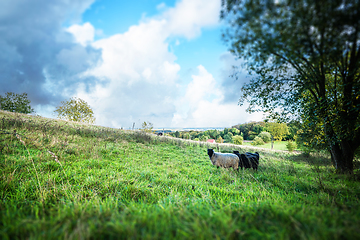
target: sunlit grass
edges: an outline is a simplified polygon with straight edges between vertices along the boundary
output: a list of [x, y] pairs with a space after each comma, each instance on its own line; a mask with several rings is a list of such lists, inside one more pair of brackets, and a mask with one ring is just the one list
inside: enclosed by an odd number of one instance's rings
[[[277, 150], [288, 151], [286, 144], [289, 142], [287, 141], [275, 141], [273, 145], [273, 150]], [[267, 149], [270, 149], [271, 151], [271, 142], [269, 142], [262, 145], [257, 145], [256, 147]], [[243, 144], [245, 146], [254, 146], [251, 143], [251, 141], [244, 141]]]
[[181, 239], [265, 239], [356, 239], [360, 237], [360, 208], [359, 204], [360, 186], [356, 172], [354, 176], [335, 175], [329, 159], [320, 155], [304, 155], [261, 150], [259, 171], [247, 170], [218, 169], [211, 164], [206, 152], [207, 145], [201, 145], [183, 141], [149, 136], [145, 134], [70, 123], [10, 114], [0, 112], [1, 145], [0, 166], [1, 171], [0, 190], [0, 208], [1, 214], [0, 235], [2, 239], [28, 238], [33, 239], [97, 239], [101, 238], [140, 239], [174, 238]]

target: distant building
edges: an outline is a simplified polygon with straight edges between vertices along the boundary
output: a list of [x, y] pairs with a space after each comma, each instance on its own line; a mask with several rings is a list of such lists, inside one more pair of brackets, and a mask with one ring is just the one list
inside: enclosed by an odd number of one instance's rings
[[216, 143], [215, 139], [208, 139], [207, 142], [212, 143]]

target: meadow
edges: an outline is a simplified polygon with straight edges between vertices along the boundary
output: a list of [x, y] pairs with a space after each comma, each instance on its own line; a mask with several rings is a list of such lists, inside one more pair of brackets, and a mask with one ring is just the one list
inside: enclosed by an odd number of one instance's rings
[[129, 131], [69, 122], [0, 111], [0, 239], [218, 239], [360, 239], [360, 174], [358, 169], [353, 175], [336, 175], [327, 154], [315, 153], [309, 155], [280, 151], [260, 150], [260, 160], [259, 171], [224, 169], [212, 166], [205, 150], [209, 147], [216, 147], [216, 151], [227, 152], [238, 150], [242, 152], [254, 150], [245, 146], [222, 146], [157, 136], [138, 131]]
[[[273, 150], [278, 150], [287, 151], [286, 143], [287, 145], [288, 141], [287, 141], [275, 141], [273, 144]], [[269, 142], [262, 145], [258, 145], [255, 147], [267, 149], [271, 150], [271, 142]], [[243, 144], [245, 146], [254, 146], [251, 143], [253, 142], [251, 141], [244, 141]], [[300, 149], [295, 149], [298, 150]]]

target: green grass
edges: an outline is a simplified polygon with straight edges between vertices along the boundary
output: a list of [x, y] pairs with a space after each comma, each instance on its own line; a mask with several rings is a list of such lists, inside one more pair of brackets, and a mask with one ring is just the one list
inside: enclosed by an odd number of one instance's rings
[[[260, 151], [260, 170], [256, 172], [252, 170], [235, 171], [231, 169], [218, 169], [211, 164], [206, 152], [207, 144], [187, 142], [176, 139], [152, 136], [137, 132], [91, 126], [7, 113], [0, 111], [0, 190], [0, 239], [7, 239], [207, 239], [360, 239], [360, 213], [359, 198], [360, 194], [359, 171], [352, 176], [336, 175], [329, 159], [322, 155], [305, 155], [266, 151]], [[218, 144], [218, 151], [232, 151]], [[239, 152], [249, 151], [245, 146], [239, 146]]]
[[[287, 141], [275, 141], [273, 146], [273, 150], [278, 150], [287, 151], [287, 146], [286, 148]], [[263, 144], [265, 145], [257, 145], [256, 147], [268, 149], [272, 150], [271, 149], [271, 142], [267, 143]], [[252, 142], [243, 142], [243, 145], [246, 146], [254, 146], [250, 143]]]

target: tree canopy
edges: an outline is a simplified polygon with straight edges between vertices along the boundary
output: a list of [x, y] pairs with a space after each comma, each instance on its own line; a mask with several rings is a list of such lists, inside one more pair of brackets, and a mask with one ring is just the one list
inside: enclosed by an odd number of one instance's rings
[[12, 112], [24, 113], [26, 114], [34, 112], [34, 109], [31, 107], [30, 102], [31, 102], [28, 98], [26, 93], [18, 94], [11, 92], [7, 92], [5, 97], [0, 96], [0, 109]]
[[271, 135], [274, 139], [275, 140], [281, 141], [287, 134], [289, 134], [288, 126], [284, 123], [269, 122], [267, 123], [266, 124], [266, 129]]
[[92, 124], [96, 122], [95, 121], [94, 113], [89, 104], [85, 101], [79, 98], [73, 97], [66, 101], [62, 101], [60, 105], [56, 108], [55, 112], [60, 119], [65, 119], [70, 121], [74, 121], [88, 123]]
[[237, 0], [223, 0], [222, 5], [221, 17], [229, 23], [229, 27], [222, 37], [229, 42], [232, 53], [241, 58], [245, 59], [249, 71], [254, 77], [248, 84], [243, 85], [240, 103], [248, 100], [250, 104], [249, 111], [267, 111], [271, 117], [282, 120], [299, 119], [304, 125], [305, 131], [317, 134], [325, 143], [330, 153], [334, 166], [341, 172], [352, 173], [354, 154], [356, 150], [360, 145], [360, 108], [360, 7], [359, 0]]

